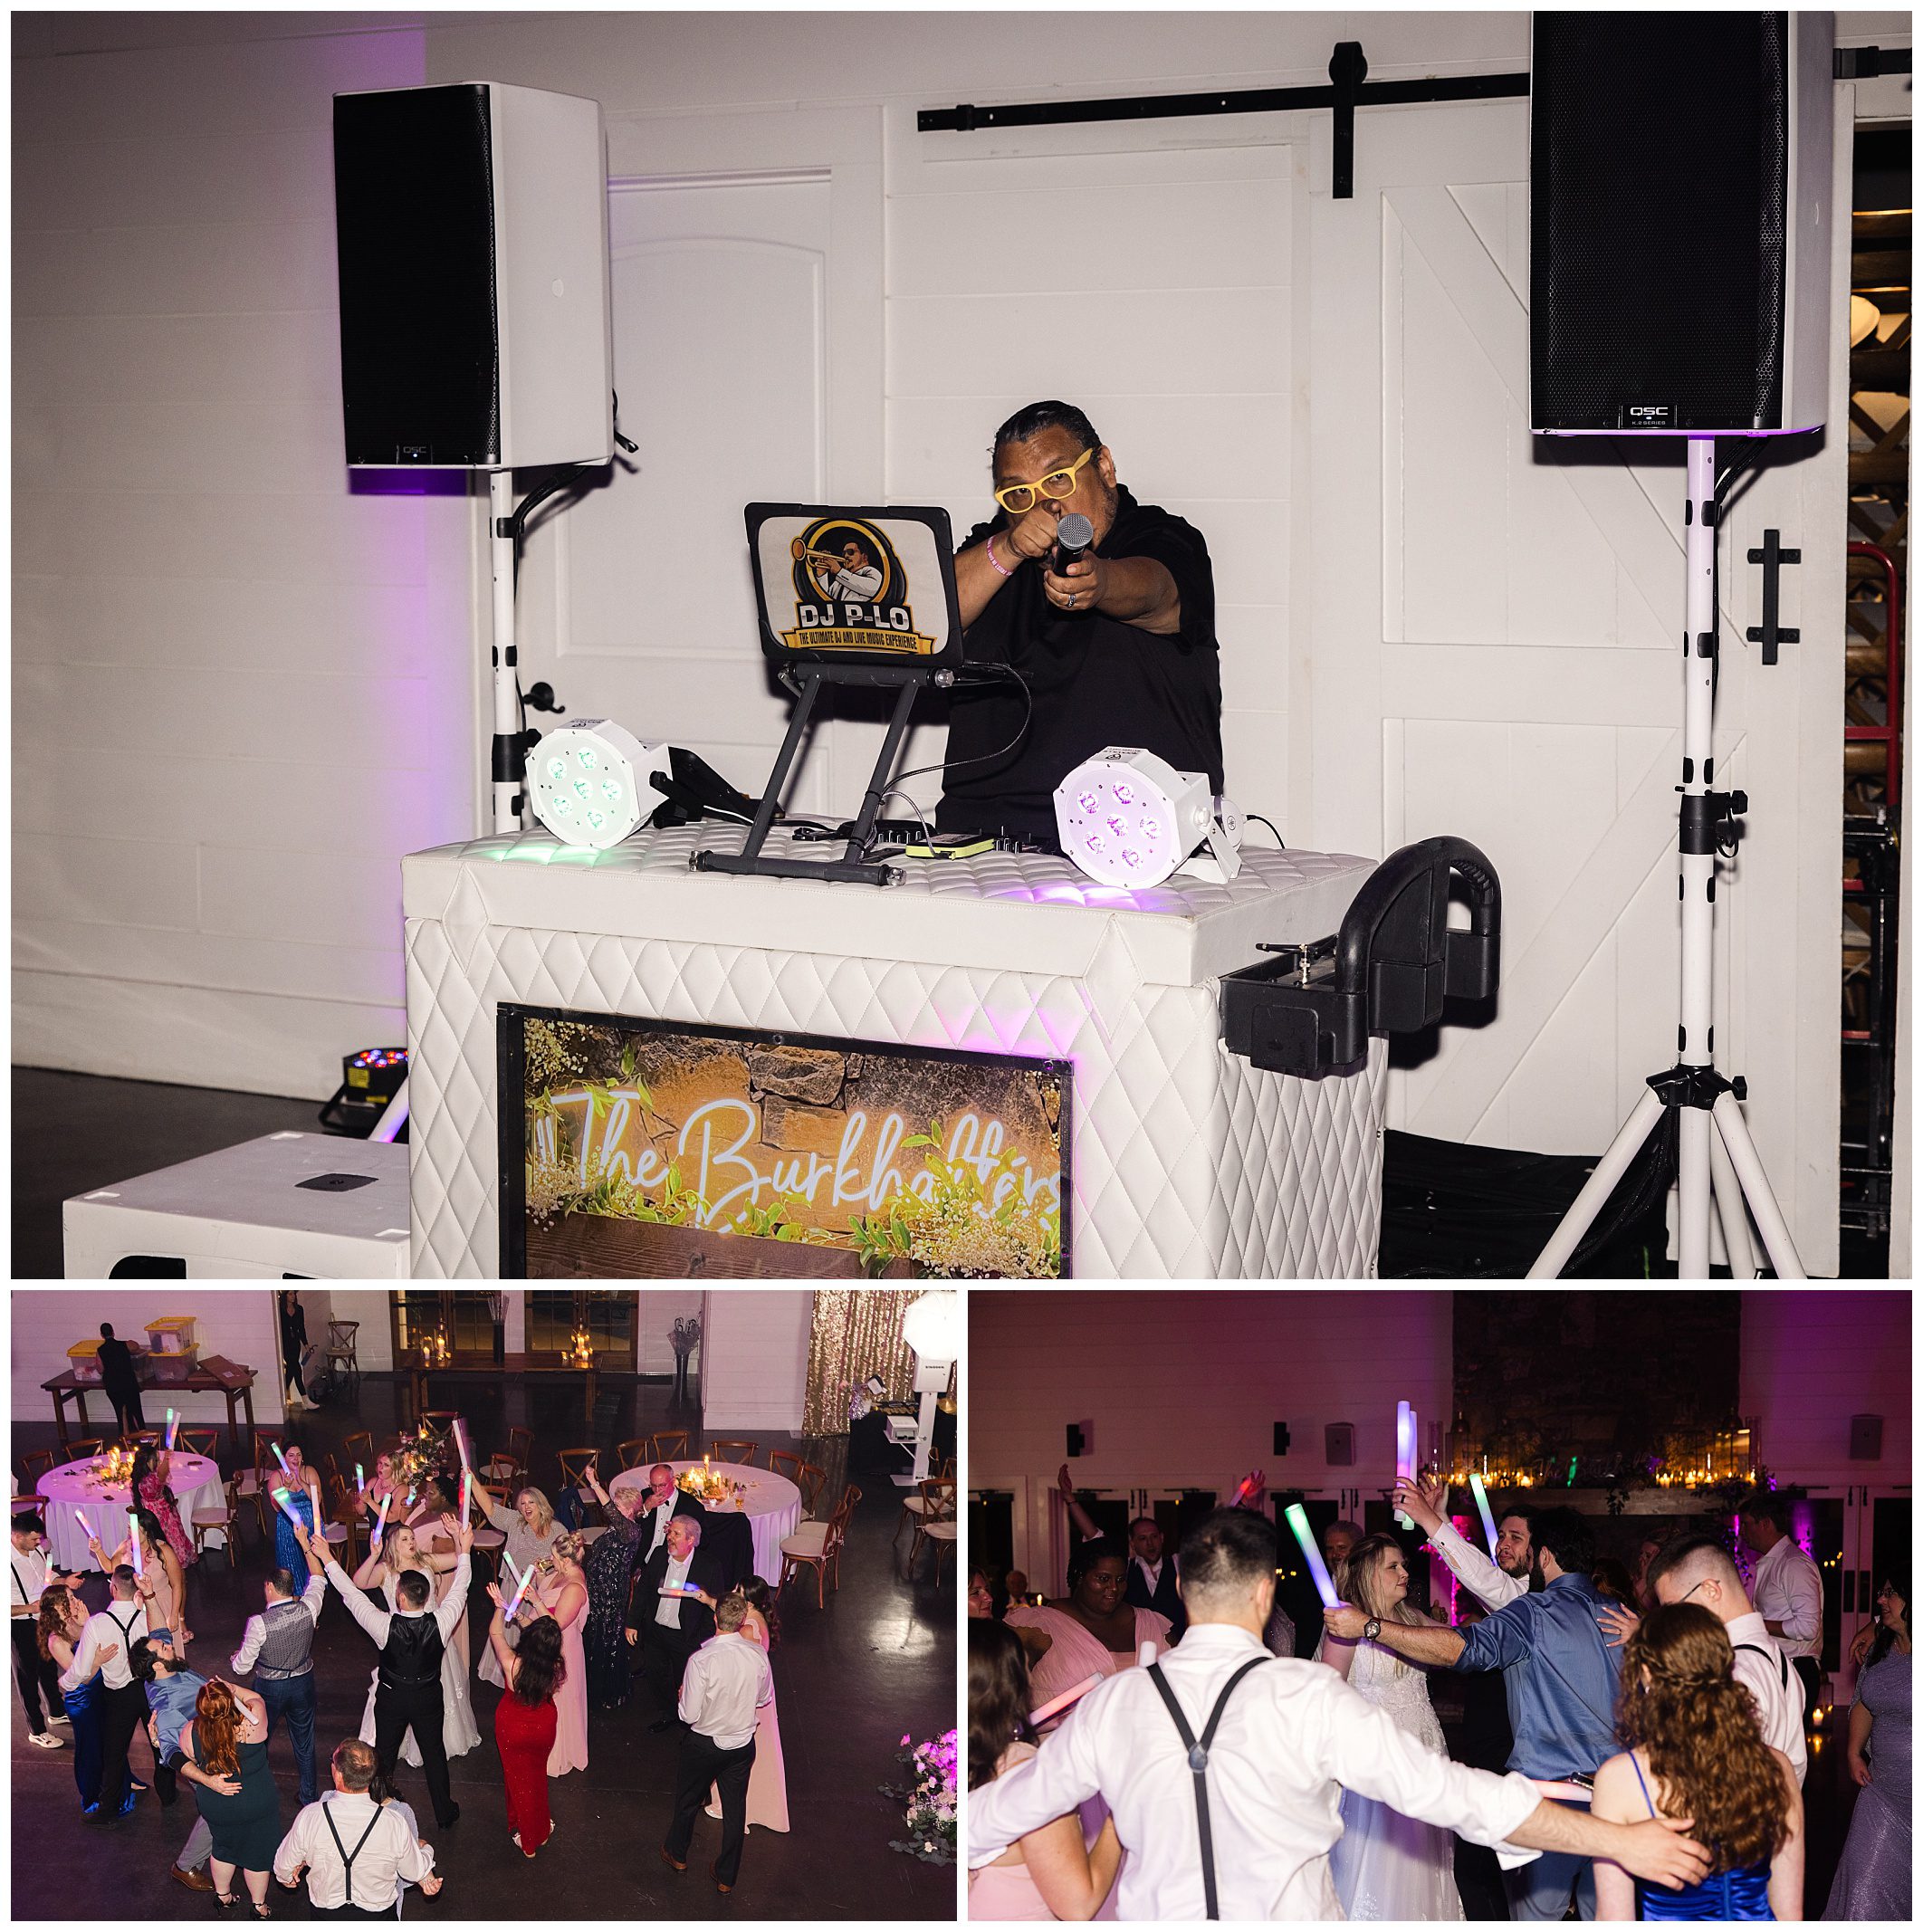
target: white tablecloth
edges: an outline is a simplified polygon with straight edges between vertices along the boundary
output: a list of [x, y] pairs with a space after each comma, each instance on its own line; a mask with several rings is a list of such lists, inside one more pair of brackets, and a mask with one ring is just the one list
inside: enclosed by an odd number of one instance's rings
[[[803, 1514], [799, 1489], [791, 1480], [777, 1473], [749, 1466], [718, 1463], [711, 1466], [741, 1485], [745, 1492], [740, 1509], [749, 1516], [756, 1573], [771, 1584], [779, 1583], [781, 1563], [780, 1544], [796, 1530]], [[622, 1471], [609, 1486], [610, 1493], [623, 1489], [648, 1487], [649, 1467]], [[670, 1463], [677, 1477], [686, 1469], [703, 1467], [698, 1458]], [[703, 1506], [711, 1515], [738, 1506], [704, 1503]]]
[[[89, 1458], [56, 1467], [41, 1478], [36, 1489], [43, 1506], [50, 1558], [62, 1569], [83, 1572], [95, 1568], [88, 1545], [89, 1527], [81, 1520], [83, 1508], [109, 1552], [126, 1535], [129, 1485], [102, 1485], [91, 1474], [94, 1459]], [[195, 1509], [220, 1507], [224, 1501], [224, 1485], [216, 1461], [176, 1449], [172, 1455], [168, 1485], [184, 1526], [188, 1526]], [[208, 1537], [210, 1544], [224, 1541], [215, 1534]]]

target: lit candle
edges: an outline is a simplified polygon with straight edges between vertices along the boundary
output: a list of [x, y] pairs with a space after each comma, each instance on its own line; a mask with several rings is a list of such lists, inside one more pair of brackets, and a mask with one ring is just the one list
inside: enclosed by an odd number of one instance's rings
[[1497, 1527], [1480, 1475], [1471, 1473], [1470, 1487], [1480, 1514], [1491, 1558], [1495, 1557], [1497, 1539]]
[[129, 1535], [132, 1566], [137, 1578], [145, 1573], [137, 1513], [132, 1507], [128, 1510]]
[[1285, 1516], [1296, 1537], [1322, 1602], [1325, 1607], [1333, 1607], [1340, 1602], [1320, 1551], [1310, 1530], [1303, 1505], [1291, 1503], [1286, 1509]]
[[[1415, 1474], [1417, 1431], [1417, 1412], [1411, 1403], [1403, 1401], [1397, 1405], [1397, 1451], [1396, 1474], [1399, 1482], [1412, 1481]], [[1399, 1511], [1395, 1519], [1402, 1528], [1408, 1530], [1414, 1528], [1412, 1518]]]
[[1030, 1713], [1029, 1721], [1032, 1726], [1037, 1726], [1057, 1714], [1080, 1698], [1102, 1681], [1102, 1674], [1096, 1673]]

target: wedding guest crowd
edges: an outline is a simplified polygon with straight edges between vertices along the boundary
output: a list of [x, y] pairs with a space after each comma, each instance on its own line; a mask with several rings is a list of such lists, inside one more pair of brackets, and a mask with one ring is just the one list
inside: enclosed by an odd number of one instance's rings
[[[1322, 1535], [1336, 1595], [1310, 1661], [1267, 1645], [1277, 1572], [1275, 1530], [1258, 1508], [1216, 1509], [1169, 1552], [1153, 1518], [1131, 1521], [1125, 1551], [1106, 1539], [1064, 1466], [1057, 1478], [1071, 1534], [1065, 1597], [1011, 1605], [997, 1567], [970, 1573], [970, 1918], [1799, 1918], [1804, 1916], [1806, 1726], [1822, 1628], [1821, 1573], [1793, 1537], [1791, 1507], [1770, 1490], [1751, 1492], [1738, 1506], [1740, 1545], [1756, 1558], [1753, 1599], [1728, 1544], [1710, 1534], [1641, 1538], [1632, 1565], [1599, 1554], [1584, 1516], [1527, 1497], [1500, 1508], [1489, 1554], [1449, 1521], [1446, 1485], [1411, 1478], [1391, 1494], [1463, 1590], [1449, 1622], [1415, 1609], [1404, 1544], [1339, 1520]], [[1906, 1576], [1884, 1582], [1848, 1723], [1848, 1769], [1860, 1792], [1824, 1918], [1909, 1919], [1909, 1654]], [[1465, 1686], [1449, 1700], [1477, 1733], [1453, 1762], [1430, 1693], [1446, 1675]], [[1262, 1494], [1259, 1470], [1234, 1490], [1239, 1503]], [[1182, 1621], [1163, 1607], [1172, 1576]]]
[[[88, 1544], [108, 1583], [105, 1607], [89, 1615], [81, 1593], [86, 1579], [50, 1563], [43, 1519], [17, 1511], [11, 1526], [15, 1677], [32, 1744], [55, 1751], [71, 1740], [79, 1806], [88, 1820], [129, 1816], [148, 1784], [135, 1775], [132, 1745], [145, 1733], [162, 1803], [190, 1789], [196, 1815], [168, 1875], [227, 1908], [271, 1916], [270, 1875], [308, 1891], [311, 1909], [326, 1916], [393, 1918], [408, 1886], [436, 1894], [444, 1877], [393, 1781], [397, 1765], [419, 1766], [439, 1832], [459, 1820], [447, 1765], [482, 1742], [469, 1687], [468, 1616], [474, 1526], [460, 1519], [454, 1488], [443, 1476], [404, 1478], [391, 1453], [373, 1457], [373, 1479], [349, 1503], [368, 1529], [369, 1552], [349, 1577], [329, 1544], [319, 1471], [283, 1437], [268, 1574], [223, 1675], [206, 1676], [188, 1664], [187, 1571], [195, 1557], [170, 1494], [167, 1450], [142, 1443], [133, 1459], [131, 1527], [115, 1549]], [[674, 1803], [662, 1818], [663, 1857], [684, 1870], [703, 1812], [721, 1824], [709, 1874], [722, 1894], [736, 1889], [749, 1830], [789, 1831], [771, 1656], [780, 1636], [771, 1589], [757, 1575], [746, 1516], [706, 1509], [663, 1463], [642, 1487], [605, 1488], [590, 1468], [580, 1492], [607, 1519], [594, 1542], [560, 1523], [541, 1489], [522, 1485], [510, 1499], [474, 1481], [478, 1514], [504, 1535], [502, 1583], [490, 1583], [480, 1675], [503, 1688], [492, 1720], [512, 1841], [526, 1860], [543, 1855], [553, 1832], [549, 1784], [588, 1766], [591, 1708], [623, 1705], [638, 1673], [660, 1707], [653, 1730], [681, 1734]], [[331, 1750], [331, 1791], [321, 1790], [312, 1644], [330, 1595], [337, 1596], [376, 1649], [360, 1734]], [[287, 1731], [300, 1807], [288, 1826], [269, 1758], [274, 1727]]]

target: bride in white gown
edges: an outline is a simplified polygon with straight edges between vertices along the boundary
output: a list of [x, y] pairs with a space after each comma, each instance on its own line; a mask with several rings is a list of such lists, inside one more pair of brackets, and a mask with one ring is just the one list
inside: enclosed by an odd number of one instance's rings
[[[390, 1612], [397, 1609], [396, 1587], [401, 1573], [413, 1568], [431, 1577], [436, 1602], [445, 1598], [457, 1558], [436, 1556], [418, 1546], [413, 1528], [404, 1525], [390, 1531], [382, 1545], [371, 1553], [354, 1575], [356, 1585], [371, 1593], [378, 1589]], [[465, 1645], [454, 1640], [462, 1633], [460, 1626], [444, 1647], [441, 1673], [444, 1698], [444, 1746], [450, 1761], [475, 1747], [483, 1741], [468, 1694]], [[371, 1745], [376, 1741], [375, 1703], [379, 1674], [378, 1665], [372, 1675], [359, 1732], [360, 1740]], [[399, 1757], [409, 1765], [420, 1766], [422, 1758], [411, 1727], [404, 1736]]]
[[[1328, 1855], [1332, 1875], [1346, 1917], [1357, 1920], [1461, 1920], [1464, 1915], [1453, 1872], [1453, 1837], [1449, 1831], [1407, 1816], [1346, 1788], [1340, 1803], [1344, 1832]], [[1343, 1642], [1325, 1634], [1315, 1655], [1342, 1674], [1359, 1694], [1381, 1707], [1425, 1748], [1446, 1755], [1445, 1736], [1430, 1701], [1425, 1669], [1370, 1641]], [[1357, 1544], [1335, 1579], [1342, 1599], [1376, 1619], [1415, 1624], [1432, 1622], [1406, 1603], [1409, 1577], [1403, 1553], [1392, 1537], [1376, 1534]]]

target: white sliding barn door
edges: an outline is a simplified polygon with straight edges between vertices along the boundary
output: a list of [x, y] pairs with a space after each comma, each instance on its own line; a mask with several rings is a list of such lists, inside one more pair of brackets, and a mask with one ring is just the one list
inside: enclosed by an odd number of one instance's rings
[[[1610, 441], [1546, 442], [1528, 434], [1527, 105], [1518, 100], [1366, 111], [1357, 116], [1354, 199], [1328, 197], [1329, 120], [1317, 116], [1306, 201], [1309, 261], [1309, 623], [1296, 650], [1291, 817], [1320, 847], [1378, 853], [1439, 832], [1471, 838], [1496, 864], [1504, 892], [1502, 985], [1497, 1019], [1478, 1030], [1445, 1028], [1434, 1057], [1394, 1076], [1390, 1124], [1445, 1139], [1561, 1153], [1600, 1153], [1652, 1073], [1675, 1060], [1679, 942], [1675, 854], [1684, 616], [1681, 444], [1654, 453]], [[1720, 549], [1723, 655], [1717, 717], [1717, 779], [1747, 789], [1752, 803], [1740, 855], [1719, 871], [1717, 1065], [1748, 1078], [1750, 1125], [1810, 1272], [1833, 1272], [1836, 1261], [1843, 434], [1832, 430], [1823, 450], [1741, 485]], [[1767, 523], [1805, 559], [1783, 575], [1783, 623], [1802, 632], [1766, 669], [1743, 630], [1760, 620], [1760, 571], [1745, 559]]]

